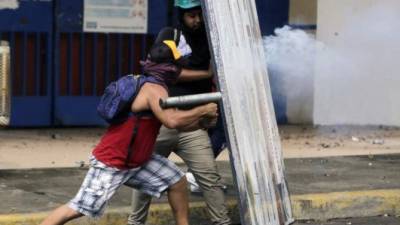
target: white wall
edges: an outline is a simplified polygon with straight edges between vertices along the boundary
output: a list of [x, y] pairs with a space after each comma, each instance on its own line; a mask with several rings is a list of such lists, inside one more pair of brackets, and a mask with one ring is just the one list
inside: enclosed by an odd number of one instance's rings
[[392, 125], [400, 126], [400, 0], [318, 0], [317, 39], [325, 43], [326, 47], [317, 51], [316, 62], [316, 68], [314, 80], [314, 124], [321, 124]]

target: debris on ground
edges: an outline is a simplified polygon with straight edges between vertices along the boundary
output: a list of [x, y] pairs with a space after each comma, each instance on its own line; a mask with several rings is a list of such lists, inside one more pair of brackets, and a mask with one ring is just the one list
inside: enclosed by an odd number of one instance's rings
[[78, 167], [82, 168], [85, 167], [85, 161], [76, 161], [75, 163]]
[[385, 144], [384, 143], [384, 140], [382, 139], [374, 139], [372, 142], [372, 144], [381, 145]]
[[330, 145], [325, 143], [321, 143], [320, 146], [323, 148], [330, 148], [331, 146]]
[[52, 134], [51, 137], [53, 139], [60, 139], [61, 136], [58, 134]]
[[357, 137], [353, 136], [351, 137], [352, 141], [356, 142], [360, 142], [360, 139]]

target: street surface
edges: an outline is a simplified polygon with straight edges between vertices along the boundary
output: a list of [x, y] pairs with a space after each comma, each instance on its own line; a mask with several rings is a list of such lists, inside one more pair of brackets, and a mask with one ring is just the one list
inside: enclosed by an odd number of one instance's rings
[[[0, 169], [48, 168], [81, 167], [88, 163], [90, 153], [101, 137], [105, 130], [104, 128], [61, 128], [51, 129], [47, 128], [31, 129], [20, 129], [0, 128]], [[282, 144], [283, 154], [285, 158], [303, 158], [337, 156], [354, 155], [372, 155], [400, 153], [400, 129], [388, 127], [360, 127], [342, 126], [336, 127], [290, 126], [286, 125], [284, 126], [279, 126], [279, 130]], [[227, 161], [229, 157], [228, 151], [223, 151], [217, 159], [219, 161]], [[176, 162], [182, 162], [176, 155], [172, 154], [170, 158]]]
[[400, 223], [400, 218], [396, 217], [383, 216], [381, 217], [373, 217], [359, 218], [339, 219], [326, 222], [307, 221], [301, 222], [296, 222], [292, 225], [399, 225]]

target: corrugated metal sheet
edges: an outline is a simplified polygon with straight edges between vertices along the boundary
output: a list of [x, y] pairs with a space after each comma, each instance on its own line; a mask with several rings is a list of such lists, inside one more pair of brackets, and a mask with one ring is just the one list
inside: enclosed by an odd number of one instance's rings
[[288, 224], [293, 222], [289, 196], [284, 175], [283, 160], [278, 130], [273, 107], [261, 34], [254, 0], [231, 1], [227, 0], [202, 0], [207, 22], [214, 60], [216, 66], [220, 88], [223, 95], [224, 113], [228, 134], [231, 153], [231, 160], [239, 192], [242, 225], [275, 225]]

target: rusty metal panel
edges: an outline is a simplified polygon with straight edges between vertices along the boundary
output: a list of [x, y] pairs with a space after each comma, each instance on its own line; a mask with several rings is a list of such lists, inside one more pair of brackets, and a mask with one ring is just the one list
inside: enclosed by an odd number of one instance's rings
[[254, 0], [203, 0], [203, 9], [206, 20], [209, 37], [220, 88], [223, 96], [225, 125], [227, 129], [232, 164], [239, 193], [241, 216], [242, 225], [276, 225], [289, 224], [293, 222], [289, 196], [284, 175], [284, 168], [280, 140], [273, 107], [261, 34]]

